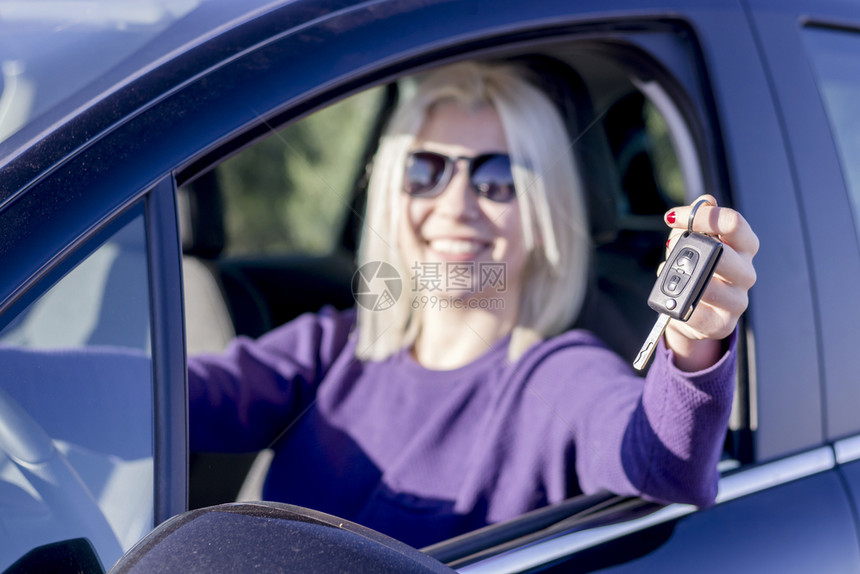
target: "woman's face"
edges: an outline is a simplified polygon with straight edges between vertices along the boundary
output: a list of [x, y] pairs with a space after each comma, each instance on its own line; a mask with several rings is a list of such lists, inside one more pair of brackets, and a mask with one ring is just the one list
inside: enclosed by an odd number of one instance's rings
[[[519, 293], [520, 275], [526, 260], [518, 199], [500, 202], [479, 196], [471, 186], [466, 160], [458, 160], [454, 167], [453, 176], [442, 192], [434, 197], [414, 197], [404, 194], [404, 215], [401, 219], [400, 238], [405, 265], [410, 271], [414, 295], [432, 295], [465, 299], [477, 294], [488, 297], [498, 293], [508, 300]], [[490, 106], [472, 110], [451, 102], [435, 105], [417, 138], [413, 150], [431, 151], [453, 158], [463, 157], [468, 158], [493, 152], [507, 153], [505, 134], [497, 112]], [[471, 282], [465, 274], [471, 269]]]

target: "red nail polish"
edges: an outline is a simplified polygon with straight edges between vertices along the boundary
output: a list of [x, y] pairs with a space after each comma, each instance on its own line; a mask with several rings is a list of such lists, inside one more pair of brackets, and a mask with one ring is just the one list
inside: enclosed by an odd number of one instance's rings
[[667, 221], [671, 224], [675, 223], [676, 217], [675, 212], [673, 211], [666, 216]]
[[669, 248], [671, 240], [671, 238], [669, 238], [666, 243], [666, 247]]

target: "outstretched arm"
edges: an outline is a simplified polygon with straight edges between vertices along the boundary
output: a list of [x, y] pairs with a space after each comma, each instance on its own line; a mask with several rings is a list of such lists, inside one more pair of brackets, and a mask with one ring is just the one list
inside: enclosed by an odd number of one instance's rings
[[573, 331], [556, 339], [557, 348], [542, 358], [531, 373], [528, 392], [523, 395], [520, 405], [524, 424], [540, 420], [545, 426], [540, 429], [541, 444], [547, 444], [547, 452], [566, 452], [568, 472], [575, 470], [579, 488], [586, 493], [608, 490], [618, 494], [639, 496], [662, 502], [680, 502], [708, 506], [715, 499], [718, 477], [717, 466], [723, 447], [734, 390], [736, 358], [734, 335], [727, 338], [728, 349], [713, 366], [695, 373], [684, 372], [675, 365], [671, 351], [661, 341], [646, 379], [637, 376], [628, 362], [601, 344], [591, 334]]

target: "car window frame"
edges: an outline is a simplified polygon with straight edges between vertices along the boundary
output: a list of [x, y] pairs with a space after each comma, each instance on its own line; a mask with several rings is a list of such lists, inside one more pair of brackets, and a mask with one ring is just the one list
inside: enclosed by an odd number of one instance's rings
[[[711, 125], [704, 119], [711, 116], [715, 105], [708, 97], [708, 88], [695, 82], [708, 80], [691, 76], [689, 67], [684, 69], [684, 78], [681, 82], [672, 74], [679, 65], [689, 66], [690, 62], [674, 61], [671, 69], [661, 67], [664, 60], [673, 47], [657, 42], [659, 57], [649, 53], [647, 41], [638, 41], [636, 33], [624, 34], [625, 18], [613, 22], [621, 28], [616, 34], [585, 32], [567, 32], [556, 37], [518, 41], [501, 42], [496, 46], [476, 50], [465, 48], [460, 52], [435, 60], [425, 55], [415, 67], [400, 66], [402, 71], [395, 76], [383, 75], [384, 80], [389, 81], [407, 73], [413, 73], [448, 62], [466, 58], [483, 57], [571, 42], [589, 42], [596, 46], [603, 44], [608, 54], [623, 55], [631, 62], [644, 66], [651, 72], [650, 78], [659, 83], [673, 100], [690, 131], [689, 137], [695, 142], [703, 188], [728, 202], [730, 189], [720, 152], [718, 126]], [[379, 85], [371, 74], [361, 82], [355, 79], [344, 92], [333, 88], [327, 96], [312, 94], [304, 101], [279, 106], [218, 141], [176, 168], [174, 177], [180, 186], [189, 183], [222, 161], [291, 122], [300, 120], [318, 109], [364, 89]], [[693, 33], [684, 21], [654, 20], [654, 29], [667, 34], [672, 30], [683, 29], [687, 35]], [[559, 514], [559, 508], [548, 507], [537, 511], [529, 518], [540, 522], [557, 522], [548, 518]], [[494, 537], [493, 550], [487, 549], [487, 555], [505, 551], [496, 545], [511, 542], [513, 546], [526, 543], [524, 538], [499, 542]], [[672, 505], [662, 515], [677, 516], [678, 508], [683, 508], [682, 514], [694, 511], [685, 505]], [[427, 551], [443, 556], [451, 551], [447, 541]], [[485, 532], [464, 534], [460, 542], [469, 547], [475, 546], [470, 536], [481, 537]], [[632, 508], [648, 507], [648, 503], [638, 499], [631, 499], [631, 517], [636, 515]], [[737, 451], [746, 453], [744, 462], [750, 462], [751, 445], [743, 444]], [[466, 559], [459, 549], [454, 552], [464, 564], [477, 559], [476, 555]], [[734, 440], [742, 442], [752, 440], [747, 428], [743, 428], [744, 434]], [[694, 65], [700, 65], [701, 54], [693, 52]], [[581, 522], [574, 522], [573, 530], [590, 519], [583, 518]], [[638, 24], [647, 30], [646, 19], [638, 19]], [[579, 501], [575, 498], [561, 504], [576, 505]], [[622, 497], [614, 497], [614, 503], [628, 502]], [[504, 523], [496, 530], [503, 531], [511, 525]], [[653, 506], [649, 512], [661, 511], [659, 506]], [[690, 93], [690, 86], [696, 86], [694, 93]], [[499, 537], [504, 539], [510, 536], [506, 533]], [[743, 337], [739, 346], [746, 345]], [[611, 37], [615, 42], [606, 42]]]

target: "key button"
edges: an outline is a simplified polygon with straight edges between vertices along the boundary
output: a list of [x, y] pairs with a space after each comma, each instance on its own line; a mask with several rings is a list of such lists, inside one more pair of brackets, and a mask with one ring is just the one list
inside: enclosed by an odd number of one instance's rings
[[691, 274], [695, 268], [698, 260], [698, 255], [695, 250], [685, 249], [677, 258], [674, 268], [684, 273]]
[[684, 290], [690, 278], [690, 275], [683, 273], [673, 271], [668, 274], [663, 283], [662, 288], [664, 294], [670, 297], [676, 297]]

